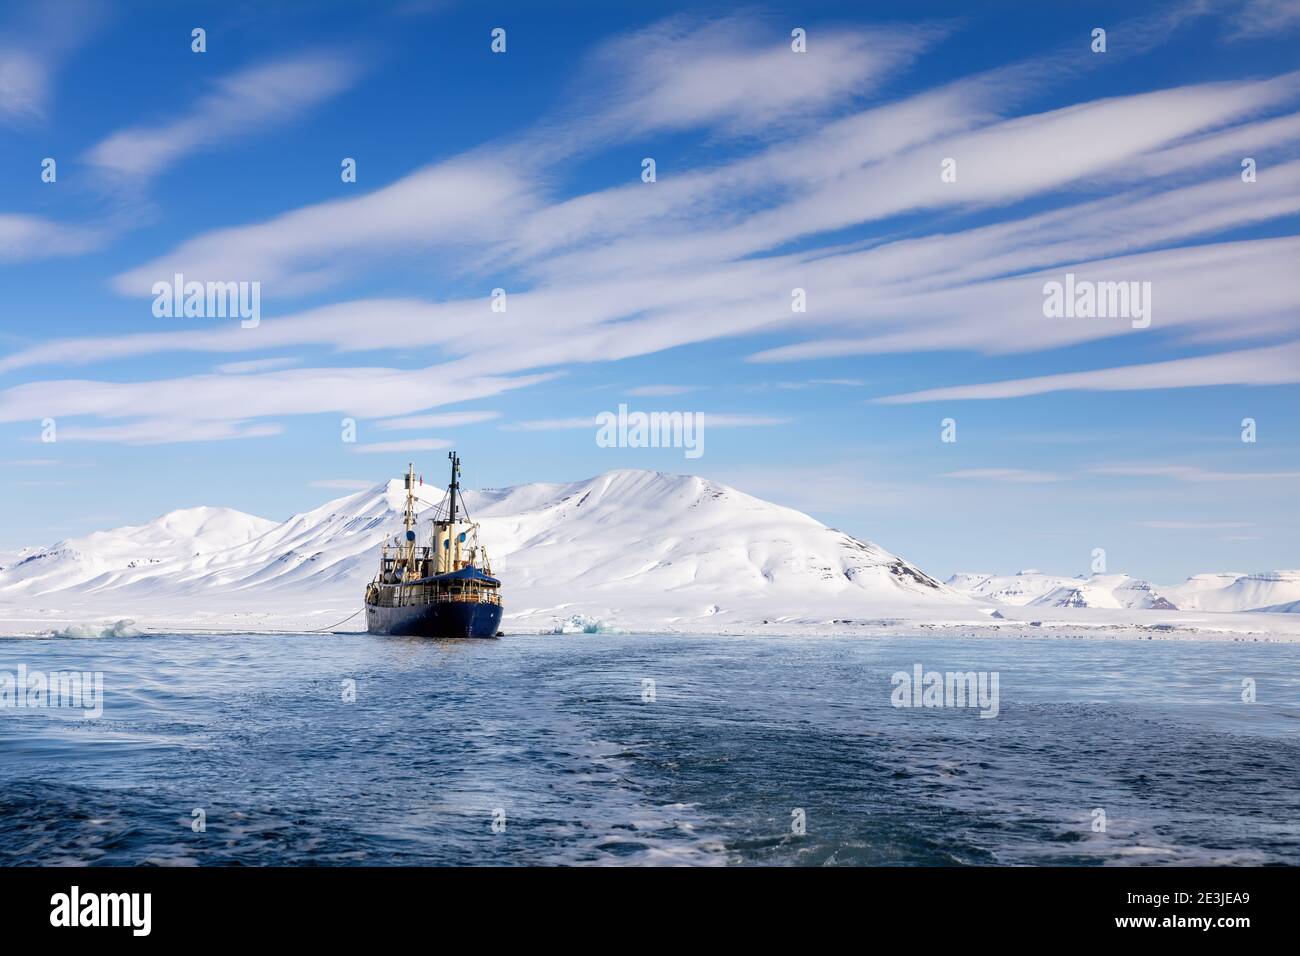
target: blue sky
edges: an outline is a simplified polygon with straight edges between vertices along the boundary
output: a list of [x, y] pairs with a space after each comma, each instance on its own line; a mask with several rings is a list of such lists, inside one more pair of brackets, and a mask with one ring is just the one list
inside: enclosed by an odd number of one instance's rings
[[[39, 544], [197, 504], [221, 504], [277, 519], [402, 471], [410, 458], [433, 479], [454, 444], [475, 487], [580, 478], [618, 467], [700, 474], [797, 508], [904, 555], [929, 571], [1087, 571], [1094, 547], [1106, 549], [1108, 566], [1167, 584], [1193, 572], [1295, 568], [1300, 470], [1300, 4], [1286, 0], [1209, 4], [948, 4], [284, 4], [268, 10], [221, 4], [6, 4], [0, 16], [0, 548]], [[703, 413], [706, 451], [597, 447], [593, 417], [623, 402], [635, 410]], [[1044, 317], [1042, 286], [1069, 273], [1096, 281], [1150, 282], [1152, 320]], [[154, 316], [152, 284], [180, 272], [187, 280], [260, 283], [261, 321]], [[506, 289], [506, 313], [491, 311], [491, 289]], [[357, 182], [340, 180], [343, 158], [356, 159]], [[806, 289], [807, 312], [790, 310], [794, 287]], [[206, 29], [207, 52], [191, 51], [193, 28]], [[1093, 28], [1106, 29], [1106, 52], [1091, 51]], [[340, 440], [346, 417], [357, 420], [357, 442]], [[806, 53], [791, 50], [792, 29], [806, 30]], [[1242, 442], [1242, 419], [1256, 420], [1257, 441]], [[940, 441], [944, 418], [956, 420], [956, 442]], [[57, 181], [41, 181], [44, 158], [56, 159]], [[1242, 158], [1255, 159], [1257, 180], [1242, 182]], [[641, 181], [643, 158], [655, 159], [656, 182]], [[489, 49], [496, 27], [506, 30], [506, 52]], [[943, 160], [955, 159], [956, 181], [941, 181]]]

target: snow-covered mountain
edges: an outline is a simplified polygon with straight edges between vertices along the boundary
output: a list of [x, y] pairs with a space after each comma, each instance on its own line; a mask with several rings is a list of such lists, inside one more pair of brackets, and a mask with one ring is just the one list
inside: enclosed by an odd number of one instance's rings
[[1015, 575], [1000, 576], [988, 574], [961, 573], [951, 576], [946, 583], [951, 587], [974, 597], [1002, 604], [1018, 606], [1028, 605], [1058, 589], [1072, 587], [1078, 583], [1077, 579], [1042, 574], [1035, 569], [1021, 570]]
[[12, 567], [24, 560], [39, 549], [30, 547], [25, 547], [15, 550], [0, 550], [0, 572]]
[[[886, 628], [897, 619], [961, 627], [989, 625], [1030, 614], [1068, 622], [1098, 615], [1107, 623], [1139, 620], [1117, 614], [1300, 609], [1300, 571], [1196, 576], [1173, 588], [1160, 588], [1122, 574], [1069, 578], [1027, 570], [1015, 575], [961, 574], [941, 584], [908, 562], [868, 541], [858, 540], [800, 513], [702, 478], [641, 471], [614, 471], [582, 482], [534, 484], [465, 493], [465, 501], [504, 585], [506, 630], [596, 627], [676, 630]], [[402, 531], [403, 484], [392, 480], [277, 522], [225, 508], [200, 507], [171, 512], [149, 522], [0, 554], [0, 628], [29, 632], [44, 623], [132, 618], [147, 626], [246, 626], [252, 629], [298, 629], [336, 624], [360, 607], [364, 585], [374, 574], [379, 544]], [[444, 489], [429, 484], [418, 488], [421, 512], [442, 501]]]
[[1177, 604], [1192, 609], [1198, 605], [1200, 593], [1220, 590], [1231, 585], [1246, 574], [1240, 572], [1214, 572], [1193, 575], [1181, 584], [1172, 586], [1163, 590]]
[[143, 525], [121, 527], [59, 542], [46, 549], [28, 548], [12, 553], [8, 564], [0, 564], [0, 588], [32, 594], [73, 587], [88, 592], [147, 577], [153, 568], [171, 567], [196, 559], [200, 560], [258, 538], [276, 526], [275, 522], [227, 508], [198, 507], [170, 512]]
[[1183, 610], [1229, 612], [1258, 610], [1291, 611], [1300, 599], [1300, 571], [1277, 571], [1254, 574], [1214, 573], [1193, 575], [1182, 584], [1168, 587], [1159, 586], [1122, 574], [1093, 575], [1089, 577], [1064, 578], [1027, 570], [1012, 576], [964, 573], [951, 576], [946, 583], [954, 589], [975, 597], [1007, 605], [1064, 608]]
[[1270, 610], [1297, 610], [1294, 606], [1300, 599], [1300, 570], [1279, 570], [1250, 574], [1203, 574], [1190, 577], [1181, 585], [1161, 590], [1181, 609], [1211, 611]]
[[1055, 589], [1031, 602], [1034, 606], [1053, 607], [1079, 607], [1171, 610], [1177, 609], [1174, 604], [1154, 589], [1148, 582], [1121, 574], [1111, 575], [1096, 575]]
[[[972, 610], [971, 600], [876, 545], [826, 527], [809, 516], [700, 478], [642, 471], [615, 471], [584, 481], [465, 492], [465, 502], [505, 588], [506, 626], [541, 628], [574, 616], [639, 627], [712, 619], [718, 627], [732, 620], [825, 620], [896, 613], [907, 606]], [[85, 603], [144, 616], [174, 607], [359, 607], [364, 585], [374, 573], [378, 545], [401, 530], [404, 487], [392, 480], [277, 523], [229, 509], [196, 508], [173, 512], [146, 524], [96, 533], [32, 551], [0, 572], [0, 602]], [[442, 501], [444, 489], [427, 484], [418, 489], [422, 510]]]

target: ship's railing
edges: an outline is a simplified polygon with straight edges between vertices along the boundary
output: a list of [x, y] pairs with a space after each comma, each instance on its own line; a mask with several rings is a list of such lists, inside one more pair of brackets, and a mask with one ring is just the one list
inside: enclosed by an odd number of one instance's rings
[[378, 585], [372, 584], [367, 592], [366, 602], [376, 606], [393, 607], [442, 602], [477, 603], [500, 605], [500, 595], [496, 588], [481, 586], [475, 582], [441, 583]]

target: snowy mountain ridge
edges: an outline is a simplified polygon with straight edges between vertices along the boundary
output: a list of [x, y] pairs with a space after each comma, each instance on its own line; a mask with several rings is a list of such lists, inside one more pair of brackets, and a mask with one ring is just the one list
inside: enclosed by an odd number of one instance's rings
[[1300, 600], [1300, 570], [1280, 570], [1249, 574], [1228, 572], [1193, 575], [1181, 584], [1163, 587], [1123, 574], [1098, 574], [1069, 578], [1043, 574], [1035, 570], [1026, 570], [1014, 575], [1001, 576], [989, 574], [961, 573], [951, 576], [946, 583], [951, 587], [975, 598], [1012, 606], [1208, 611], [1215, 612], [1262, 611], [1293, 611]]
[[[960, 574], [942, 584], [909, 562], [875, 544], [828, 527], [807, 515], [699, 477], [626, 470], [568, 483], [542, 483], [464, 492], [464, 500], [504, 586], [506, 630], [594, 629], [712, 631], [735, 629], [824, 632], [833, 629], [891, 628], [906, 620], [924, 627], [981, 627], [1051, 616], [1060, 621], [1152, 626], [1187, 611], [1300, 610], [1300, 571], [1198, 575], [1167, 589], [1121, 574], [1071, 578], [1025, 570], [1016, 575]], [[403, 530], [404, 483], [393, 479], [275, 522], [228, 508], [198, 507], [169, 512], [152, 521], [0, 554], [0, 630], [29, 633], [45, 622], [133, 619], [176, 627], [230, 626], [290, 630], [351, 620], [376, 567], [378, 547]], [[416, 491], [421, 515], [444, 499], [444, 488], [422, 484]], [[1272, 615], [1274, 630], [1290, 613]]]
[[[545, 626], [578, 614], [601, 620], [679, 623], [708, 618], [852, 617], [923, 606], [971, 609], [972, 600], [877, 545], [827, 527], [811, 517], [702, 478], [641, 471], [614, 471], [580, 482], [532, 484], [464, 493], [464, 501], [504, 585], [508, 625]], [[145, 524], [104, 531], [13, 554], [0, 573], [0, 602], [73, 602], [132, 609], [168, 603], [202, 608], [359, 606], [364, 586], [374, 573], [379, 545], [402, 530], [403, 482], [394, 480], [331, 501], [278, 523], [229, 509], [197, 508], [171, 512]], [[422, 484], [417, 490], [421, 514], [443, 499], [444, 488]]]

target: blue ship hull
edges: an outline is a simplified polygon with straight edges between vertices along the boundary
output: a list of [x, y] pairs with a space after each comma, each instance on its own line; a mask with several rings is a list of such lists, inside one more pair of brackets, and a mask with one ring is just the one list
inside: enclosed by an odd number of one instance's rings
[[366, 605], [367, 628], [369, 633], [405, 636], [460, 638], [492, 638], [497, 636], [502, 616], [502, 605], [476, 602], [438, 601], [433, 603], [391, 607]]

